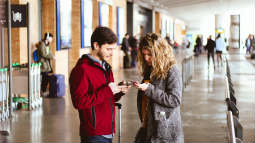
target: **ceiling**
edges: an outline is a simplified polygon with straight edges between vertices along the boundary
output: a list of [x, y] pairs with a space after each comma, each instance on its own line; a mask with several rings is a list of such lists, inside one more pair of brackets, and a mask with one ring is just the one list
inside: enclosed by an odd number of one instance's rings
[[[173, 16], [182, 20], [187, 24], [192, 23], [199, 20], [203, 17], [210, 15], [221, 14], [230, 13], [235, 14], [239, 14], [241, 9], [255, 9], [255, 0], [138, 0], [140, 1], [147, 4], [157, 8], [164, 9], [169, 15]], [[251, 11], [251, 13], [255, 13], [255, 11]]]
[[173, 8], [186, 6], [191, 5], [205, 3], [213, 1], [219, 1], [217, 0], [140, 0], [146, 3], [148, 3], [155, 6], [158, 6], [166, 8]]

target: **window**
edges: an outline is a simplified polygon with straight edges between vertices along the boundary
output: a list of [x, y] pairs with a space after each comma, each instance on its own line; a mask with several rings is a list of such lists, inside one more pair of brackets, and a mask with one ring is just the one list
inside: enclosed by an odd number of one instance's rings
[[99, 25], [102, 26], [109, 27], [109, 5], [101, 2], [99, 2]]
[[82, 48], [91, 46], [90, 40], [93, 30], [92, 26], [93, 16], [93, 5], [92, 0], [81, 0], [81, 46]]
[[119, 7], [117, 7], [117, 30], [118, 44], [122, 44], [121, 43], [125, 33], [124, 32], [124, 24], [125, 26], [124, 21], [125, 23], [124, 19], [125, 15], [124, 17], [124, 9]]
[[72, 6], [72, 0], [58, 0], [56, 1], [57, 7], [57, 42], [57, 50], [65, 49], [67, 48], [71, 48], [71, 32], [72, 26], [71, 28]]

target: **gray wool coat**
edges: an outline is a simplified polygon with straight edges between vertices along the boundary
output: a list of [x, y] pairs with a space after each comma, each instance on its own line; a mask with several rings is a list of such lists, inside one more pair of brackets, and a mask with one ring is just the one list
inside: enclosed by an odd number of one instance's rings
[[[179, 71], [175, 65], [169, 71], [167, 77], [162, 80], [152, 80], [144, 93], [149, 99], [148, 110], [148, 120], [146, 132], [146, 140], [152, 143], [184, 143], [184, 137], [182, 127], [181, 117], [180, 112], [180, 108], [182, 93], [182, 84], [181, 75]], [[138, 96], [137, 100], [138, 110], [140, 118], [141, 118], [141, 95], [138, 91]]]

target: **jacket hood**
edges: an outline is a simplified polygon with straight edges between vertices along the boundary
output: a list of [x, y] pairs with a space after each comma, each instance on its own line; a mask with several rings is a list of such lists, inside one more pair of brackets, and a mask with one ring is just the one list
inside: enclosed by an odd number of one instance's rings
[[[78, 60], [77, 65], [84, 64], [84, 63], [92, 65], [102, 67], [100, 68], [104, 69], [101, 64], [96, 61], [89, 56], [88, 54], [85, 54]], [[111, 68], [110, 64], [108, 64], [105, 60], [101, 61], [104, 63], [105, 67], [106, 70], [110, 70]]]

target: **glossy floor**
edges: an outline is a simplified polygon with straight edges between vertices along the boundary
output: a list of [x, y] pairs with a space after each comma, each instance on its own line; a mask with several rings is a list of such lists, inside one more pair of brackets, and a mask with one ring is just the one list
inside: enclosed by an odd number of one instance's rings
[[[201, 55], [201, 56], [194, 58], [194, 72], [193, 77], [190, 83], [185, 89], [183, 95], [183, 100], [181, 110], [184, 133], [186, 143], [192, 143], [227, 142], [226, 123], [226, 105], [224, 101], [225, 99], [224, 66], [216, 66], [215, 71], [212, 65], [208, 68], [206, 55]], [[33, 143], [52, 142], [65, 143], [76, 142], [80, 142], [79, 135], [79, 123], [78, 114], [72, 105], [69, 93], [63, 98], [44, 98], [43, 107], [32, 111], [15, 111], [12, 119], [0, 122], [0, 130], [5, 130], [9, 131], [10, 135], [6, 137], [4, 136], [0, 136], [0, 142], [29, 142]], [[236, 96], [238, 104], [237, 106], [240, 112], [240, 121], [244, 129], [244, 142], [255, 142], [255, 136], [254, 127], [255, 123], [254, 110], [255, 80], [255, 69], [252, 61], [246, 59], [244, 54], [232, 51], [227, 54], [232, 75], [232, 79], [236, 92]], [[140, 126], [140, 122], [138, 118], [136, 103], [136, 95], [137, 91], [135, 88], [131, 88], [127, 95], [125, 95], [121, 101], [123, 105], [122, 112], [122, 132], [121, 143], [129, 143], [133, 141], [137, 130]], [[114, 72], [116, 81], [127, 80], [142, 80], [135, 69], [130, 69], [124, 70], [123, 69]], [[180, 63], [184, 53], [177, 53], [178, 67], [181, 68]], [[117, 138], [118, 134], [115, 135], [114, 142], [117, 142]]]

